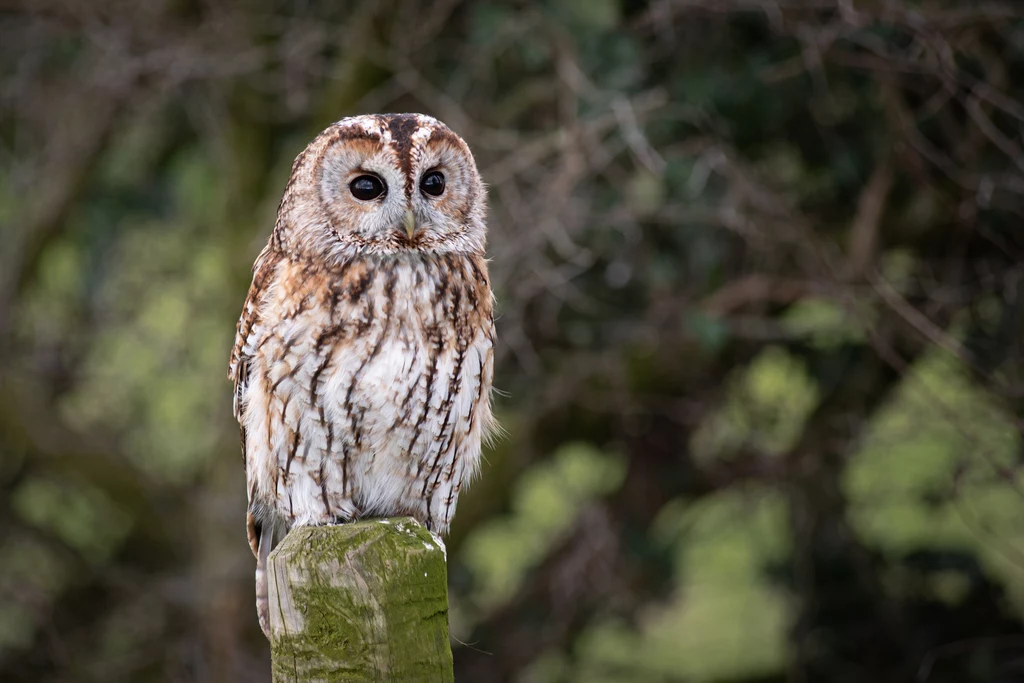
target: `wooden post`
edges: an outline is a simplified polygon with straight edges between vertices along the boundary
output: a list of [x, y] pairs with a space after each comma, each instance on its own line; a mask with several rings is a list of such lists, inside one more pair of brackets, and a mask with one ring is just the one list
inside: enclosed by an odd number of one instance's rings
[[391, 681], [454, 681], [448, 626], [448, 603], [445, 548], [420, 524], [410, 517], [358, 521], [336, 526], [294, 528], [269, 557], [268, 573], [273, 682], [280, 683]]

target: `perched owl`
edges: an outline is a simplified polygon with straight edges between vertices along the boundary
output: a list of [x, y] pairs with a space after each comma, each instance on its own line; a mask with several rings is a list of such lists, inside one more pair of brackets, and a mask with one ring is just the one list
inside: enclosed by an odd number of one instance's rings
[[234, 413], [240, 424], [247, 477], [249, 542], [257, 559], [257, 604], [262, 628], [268, 631], [265, 566], [269, 552], [291, 526], [333, 524], [365, 517], [411, 515], [439, 534], [448, 530], [462, 485], [474, 474], [480, 459], [481, 441], [493, 424], [490, 400], [495, 333], [485, 252], [485, 190], [467, 144], [439, 121], [421, 114], [365, 115], [344, 119], [327, 128], [295, 160], [268, 244], [255, 262], [253, 280], [239, 321], [228, 374], [235, 384]]

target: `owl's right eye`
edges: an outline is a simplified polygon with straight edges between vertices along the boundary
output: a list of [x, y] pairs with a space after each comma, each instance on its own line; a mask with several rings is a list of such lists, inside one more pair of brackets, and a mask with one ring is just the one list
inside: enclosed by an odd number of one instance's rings
[[353, 196], [358, 199], [366, 201], [375, 199], [384, 194], [386, 187], [381, 179], [372, 175], [361, 175], [354, 179], [350, 184], [350, 190]]

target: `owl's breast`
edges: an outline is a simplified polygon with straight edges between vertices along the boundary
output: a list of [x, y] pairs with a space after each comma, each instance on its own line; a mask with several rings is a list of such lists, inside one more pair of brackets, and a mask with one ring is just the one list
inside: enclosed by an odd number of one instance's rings
[[459, 418], [469, 408], [458, 400], [466, 389], [475, 389], [476, 377], [491, 347], [489, 309], [485, 317], [478, 309], [480, 299], [468, 268], [454, 259], [436, 261], [415, 257], [383, 261], [366, 295], [365, 306], [353, 309], [353, 326], [366, 330], [350, 340], [348, 349], [336, 349], [331, 373], [324, 384], [327, 393], [333, 400], [333, 410], [351, 423], [354, 440], [379, 452], [403, 440], [413, 428], [435, 437], [444, 427], [433, 423], [441, 411], [452, 412], [451, 419]]
[[490, 421], [489, 395], [493, 352], [489, 289], [478, 265], [453, 258], [423, 259], [415, 257], [352, 263], [341, 274], [301, 273], [278, 281], [267, 315], [253, 363], [255, 378], [248, 392], [245, 422], [248, 428], [247, 451], [255, 498], [273, 495], [277, 506], [289, 520], [312, 523], [367, 514], [414, 514], [427, 522], [448, 519], [461, 479], [476, 468], [483, 431]]

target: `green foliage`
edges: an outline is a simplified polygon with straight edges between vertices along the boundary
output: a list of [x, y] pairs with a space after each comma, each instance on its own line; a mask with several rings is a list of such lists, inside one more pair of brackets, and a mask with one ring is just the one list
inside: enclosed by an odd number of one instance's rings
[[789, 333], [800, 338], [806, 338], [811, 345], [824, 349], [832, 348], [845, 344], [863, 344], [865, 329], [870, 325], [871, 317], [870, 311], [858, 311], [851, 314], [844, 310], [834, 302], [820, 299], [806, 298], [789, 307], [780, 318], [780, 322]]
[[[13, 536], [6, 539], [0, 551], [5, 559], [4, 580], [25, 593], [39, 595], [61, 591], [73, 580], [67, 564], [61, 561], [50, 548], [40, 541], [22, 536]], [[35, 627], [32, 604], [9, 601], [0, 612], [0, 648], [9, 651], [29, 645], [33, 639]]]
[[584, 634], [574, 652], [574, 662], [552, 654], [540, 661], [525, 679], [539, 683], [559, 681], [669, 681], [681, 678], [694, 681], [733, 680], [772, 673], [784, 664], [788, 606], [785, 594], [771, 582], [767, 570], [787, 555], [791, 541], [787, 534], [785, 503], [781, 495], [759, 487], [750, 487], [709, 498], [691, 506], [679, 500], [665, 508], [656, 525], [660, 538], [676, 547], [678, 584], [673, 598], [640, 614], [636, 626], [611, 617], [595, 623]]
[[225, 244], [209, 236], [217, 214], [216, 188], [211, 167], [195, 154], [171, 168], [170, 177], [175, 183], [172, 219], [153, 218], [133, 224], [106, 257], [107, 274], [96, 296], [102, 304], [104, 325], [85, 352], [80, 383], [63, 401], [62, 408], [70, 423], [84, 429], [98, 428], [123, 435], [139, 467], [182, 482], [204, 466], [209, 452], [220, 437], [220, 420], [210, 420], [213, 415], [224, 417], [226, 408], [220, 396], [225, 364], [234, 333], [223, 323], [224, 308], [221, 294], [230, 283], [223, 265], [230, 260]]
[[59, 482], [36, 478], [25, 481], [14, 491], [12, 501], [14, 508], [25, 521], [52, 532], [92, 563], [97, 564], [106, 561], [128, 533], [131, 520], [107, 495], [91, 486], [89, 482], [80, 480]]
[[601, 495], [614, 490], [620, 485], [624, 474], [624, 464], [620, 458], [600, 451], [586, 443], [573, 443], [561, 447], [546, 460], [524, 473], [516, 483], [511, 499], [510, 513], [491, 520], [474, 531], [461, 550], [463, 561], [472, 573], [474, 582], [473, 604], [476, 609], [484, 609], [500, 604], [513, 593], [525, 574], [543, 557], [546, 550], [561, 535], [568, 531], [577, 512], [585, 505]]
[[962, 550], [978, 556], [985, 568], [1003, 581], [1018, 610], [1024, 610], [1024, 580], [1022, 576], [1024, 539], [1018, 522], [1024, 507], [1024, 488], [1015, 467], [1022, 443], [1020, 431], [1004, 407], [973, 385], [968, 371], [947, 354], [936, 349], [915, 363], [893, 400], [879, 411], [846, 475], [845, 484], [851, 503], [851, 518], [862, 536], [889, 554], [904, 554], [924, 547]]
[[775, 455], [783, 453], [793, 446], [803, 429], [804, 423], [818, 401], [817, 389], [800, 360], [778, 347], [769, 347], [760, 353], [747, 368], [737, 372], [730, 382], [723, 406], [705, 421], [694, 434], [692, 444], [695, 457], [704, 460], [716, 458], [733, 458], [744, 448]]

